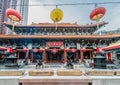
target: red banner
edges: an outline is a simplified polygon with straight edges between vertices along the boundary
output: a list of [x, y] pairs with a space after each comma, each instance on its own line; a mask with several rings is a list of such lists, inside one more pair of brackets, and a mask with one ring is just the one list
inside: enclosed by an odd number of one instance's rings
[[62, 46], [63, 44], [63, 42], [46, 42], [46, 46], [54, 46], [52, 47], [57, 46]]

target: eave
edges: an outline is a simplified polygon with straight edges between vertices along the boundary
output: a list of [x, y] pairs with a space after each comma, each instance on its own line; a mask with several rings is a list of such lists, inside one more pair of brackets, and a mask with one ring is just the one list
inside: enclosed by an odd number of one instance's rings
[[117, 46], [106, 47], [102, 49], [106, 51], [109, 50], [120, 49], [120, 45], [115, 45]]
[[8, 49], [5, 47], [0, 46], [0, 50], [4, 50], [3, 51]]
[[34, 38], [47, 39], [69, 39], [67, 38], [72, 39], [98, 39], [105, 38], [103, 39], [110, 38], [120, 38], [120, 34], [104, 35], [8, 35], [0, 34], [0, 39], [21, 39], [30, 38]]
[[109, 50], [120, 49], [120, 41], [116, 41], [118, 42], [112, 44], [108, 46], [103, 48], [103, 50]]
[[[91, 24], [82, 25], [74, 24], [65, 24], [65, 22], [62, 26], [62, 24], [57, 24], [57, 27], [60, 28], [92, 28], [97, 27], [98, 24], [99, 24], [99, 28], [100, 27], [104, 25], [109, 23], [106, 22], [99, 22], [99, 23]], [[15, 28], [55, 28], [56, 26], [56, 24], [51, 24], [53, 23], [46, 24], [42, 23], [40, 24], [26, 25], [14, 25]], [[1, 23], [4, 24], [8, 27], [12, 27], [12, 24], [5, 23]], [[50, 24], [50, 25], [49, 26], [49, 24]]]

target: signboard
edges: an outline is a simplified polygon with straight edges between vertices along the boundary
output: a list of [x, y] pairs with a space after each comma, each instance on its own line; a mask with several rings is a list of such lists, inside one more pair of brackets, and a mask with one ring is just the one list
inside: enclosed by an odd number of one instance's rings
[[61, 47], [63, 44], [63, 42], [46, 42], [46, 46], [53, 47]]

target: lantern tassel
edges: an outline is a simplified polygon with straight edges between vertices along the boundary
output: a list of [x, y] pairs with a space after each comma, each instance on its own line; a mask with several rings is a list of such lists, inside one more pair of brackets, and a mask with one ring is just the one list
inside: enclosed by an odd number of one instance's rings
[[97, 31], [99, 28], [99, 20], [96, 21], [97, 25]]
[[12, 32], [14, 32], [14, 23], [16, 22], [12, 21]]
[[55, 24], [55, 28], [57, 31], [57, 21]]

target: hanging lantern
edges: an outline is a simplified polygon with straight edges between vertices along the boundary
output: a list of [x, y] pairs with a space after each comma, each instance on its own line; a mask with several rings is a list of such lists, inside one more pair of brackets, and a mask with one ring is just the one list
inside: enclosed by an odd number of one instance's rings
[[24, 49], [23, 47], [23, 51], [27, 52], [28, 50], [29, 49], [25, 47]]
[[[96, 8], [93, 10], [92, 11], [90, 14], [90, 19], [95, 21], [98, 22], [105, 14], [106, 10], [104, 7], [99, 7], [97, 8]], [[97, 23], [97, 29], [99, 29], [99, 24]]]
[[7, 48], [6, 52], [11, 53], [13, 52], [12, 48]]
[[99, 53], [103, 51], [102, 48], [98, 47], [96, 49], [97, 54], [98, 53]]
[[87, 49], [83, 47], [81, 50], [83, 52], [87, 51], [85, 50]]
[[63, 49], [67, 52], [71, 49], [68, 48]]
[[100, 7], [96, 8], [93, 10], [92, 11], [90, 14], [90, 19], [93, 20], [97, 21], [101, 19], [105, 14], [106, 10], [104, 7]]
[[57, 49], [55, 48], [53, 48], [52, 51], [54, 54], [57, 53]]
[[33, 52], [37, 53], [39, 51], [37, 50], [39, 49], [35, 48], [34, 47]]
[[16, 22], [20, 21], [21, 19], [21, 15], [14, 9], [10, 9], [10, 8], [6, 10], [6, 16], [12, 20]]
[[72, 47], [71, 52], [75, 53], [77, 51], [74, 47], [73, 49]]
[[19, 22], [22, 18], [20, 14], [19, 15], [19, 11], [18, 13], [15, 9], [13, 9], [10, 8], [6, 10], [6, 16], [10, 19], [12, 20], [13, 24], [12, 31], [14, 31], [14, 24], [15, 22]]
[[56, 7], [56, 8], [51, 11], [50, 16], [51, 20], [54, 22], [58, 22], [62, 20], [63, 16], [63, 14], [62, 10]]
[[39, 51], [42, 52], [46, 49], [43, 48], [40, 48]]

